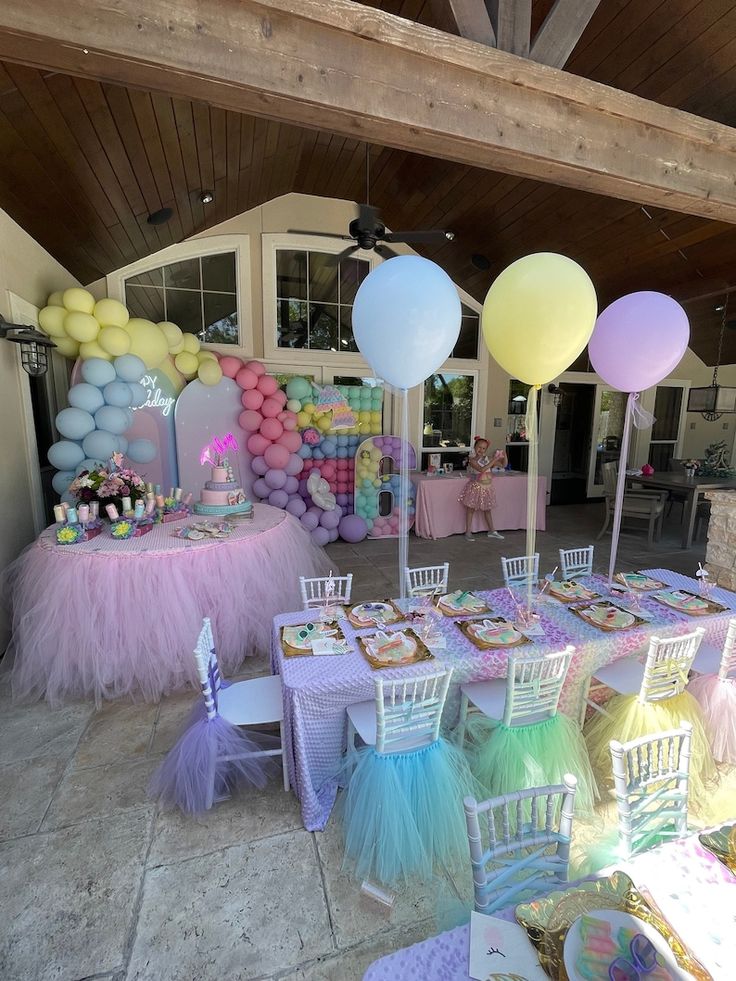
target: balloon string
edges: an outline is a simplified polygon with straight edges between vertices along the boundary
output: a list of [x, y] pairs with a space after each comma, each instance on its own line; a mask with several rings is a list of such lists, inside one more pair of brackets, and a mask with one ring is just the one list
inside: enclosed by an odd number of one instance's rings
[[614, 509], [614, 515], [608, 577], [610, 584], [613, 580], [616, 565], [626, 481], [626, 473], [632, 421], [634, 417], [636, 404], [639, 397], [639, 393], [630, 393], [627, 402], [618, 468], [617, 482]]
[[401, 429], [400, 433], [401, 441], [399, 493], [400, 497], [399, 516], [399, 594], [402, 600], [406, 598], [405, 570], [408, 566], [409, 482], [409, 454], [408, 431], [409, 427], [408, 398], [408, 391], [404, 388], [401, 392]]
[[[538, 412], [537, 407], [540, 385], [534, 385], [529, 390], [527, 400], [527, 410], [525, 423], [528, 446], [527, 493], [526, 546], [526, 555], [530, 557], [534, 555], [536, 547], [537, 498], [538, 494]], [[536, 585], [530, 577], [527, 586], [527, 607], [531, 611], [533, 590]]]

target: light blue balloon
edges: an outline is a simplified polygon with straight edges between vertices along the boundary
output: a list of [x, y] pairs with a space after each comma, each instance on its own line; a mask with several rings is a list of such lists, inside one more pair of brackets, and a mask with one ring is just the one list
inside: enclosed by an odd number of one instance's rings
[[336, 445], [332, 439], [326, 439], [321, 443], [320, 448], [326, 458], [329, 457], [334, 457], [336, 452]]
[[128, 439], [122, 435], [117, 436], [118, 446], [118, 451], [124, 454], [127, 454], [129, 443]]
[[302, 444], [298, 451], [298, 455], [303, 459], [311, 459], [312, 455], [312, 451], [310, 446], [306, 444]]
[[346, 447], [348, 444], [348, 436], [343, 434], [339, 434], [336, 438], [336, 442], [338, 447]]
[[115, 380], [116, 376], [115, 369], [111, 363], [101, 358], [91, 358], [82, 362], [81, 373], [84, 380], [89, 383], [100, 388]]
[[339, 446], [337, 450], [337, 459], [347, 459], [348, 455], [348, 448]]
[[312, 458], [319, 460], [323, 460], [325, 455], [321, 448], [317, 447], [312, 452]]
[[141, 377], [146, 373], [146, 368], [142, 359], [135, 355], [131, 354], [125, 354], [114, 359], [113, 364], [113, 371], [122, 382], [139, 382]]
[[98, 458], [105, 460], [109, 459], [113, 453], [117, 451], [117, 440], [116, 436], [109, 432], [102, 430], [96, 430], [84, 438], [82, 445], [84, 453], [87, 457]]
[[94, 418], [94, 422], [98, 429], [107, 431], [115, 435], [119, 435], [125, 432], [129, 426], [128, 418], [125, 410], [109, 405], [105, 405], [96, 412]]
[[55, 492], [60, 495], [64, 494], [67, 490], [70, 484], [75, 477], [75, 473], [71, 471], [59, 471], [52, 477], [52, 486]]
[[84, 382], [71, 386], [68, 392], [68, 399], [70, 406], [83, 410], [93, 415], [104, 403], [104, 399], [100, 390], [94, 385]]
[[105, 466], [105, 461], [94, 459], [86, 458], [76, 466], [76, 474], [78, 475], [83, 471], [89, 471], [98, 470]]
[[130, 386], [124, 382], [120, 381], [113, 381], [104, 386], [103, 393], [107, 405], [117, 407], [130, 407], [132, 396]]
[[90, 413], [78, 408], [71, 407], [63, 409], [57, 414], [55, 422], [56, 428], [61, 436], [73, 440], [81, 440], [95, 429], [95, 421]]
[[128, 446], [127, 453], [128, 458], [133, 462], [143, 464], [152, 462], [157, 457], [157, 452], [155, 444], [151, 441], [147, 439], [137, 439], [130, 442]]
[[143, 405], [147, 398], [147, 391], [139, 382], [129, 382], [129, 387], [131, 391], [131, 405], [135, 407]]
[[57, 470], [73, 470], [83, 460], [86, 455], [79, 443], [73, 442], [66, 440], [55, 442], [49, 449], [47, 455], [50, 464]]
[[62, 503], [65, 503], [71, 506], [75, 506], [78, 503], [76, 497], [67, 490], [61, 495], [60, 499]]
[[130, 428], [132, 426], [134, 418], [133, 410], [128, 407], [121, 409], [126, 415], [127, 421], [127, 428]]

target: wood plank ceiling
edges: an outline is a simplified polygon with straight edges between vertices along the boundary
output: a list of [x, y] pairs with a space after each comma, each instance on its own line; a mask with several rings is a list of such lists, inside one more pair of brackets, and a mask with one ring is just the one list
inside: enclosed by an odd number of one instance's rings
[[[210, 106], [0, 62], [0, 205], [84, 283], [291, 190], [359, 201], [365, 200], [365, 146], [357, 141], [224, 111]], [[557, 250], [580, 260], [595, 281], [602, 304], [629, 290], [651, 288], [692, 299], [693, 349], [709, 364], [715, 363], [721, 314], [716, 311], [727, 285], [736, 288], [736, 226], [503, 175], [381, 147], [371, 147], [371, 202], [380, 206], [385, 223], [394, 228], [449, 227], [457, 234], [454, 243], [423, 252], [443, 265], [459, 285], [481, 300], [493, 277], [509, 262], [530, 251]], [[565, 70], [731, 125], [736, 124], [736, 5], [730, 0], [602, 0], [571, 56]], [[443, 27], [438, 0], [362, 0], [367, 4], [431, 26]], [[532, 38], [551, 8], [553, 0], [533, 0]], [[172, 208], [173, 218], [161, 227], [147, 224], [147, 215], [163, 207]], [[728, 330], [724, 345], [724, 363], [736, 363], [736, 331]], [[478, 270], [471, 259], [474, 254], [488, 257], [491, 269]], [[213, 190], [214, 202], [201, 205], [200, 191]]]

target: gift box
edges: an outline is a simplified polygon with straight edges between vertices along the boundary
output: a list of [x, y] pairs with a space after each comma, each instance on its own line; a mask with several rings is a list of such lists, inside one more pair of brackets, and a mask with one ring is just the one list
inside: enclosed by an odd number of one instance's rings
[[161, 515], [159, 519], [161, 523], [166, 523], [176, 521], [190, 516], [192, 512], [188, 507], [182, 507], [181, 509], [171, 510], [167, 510], [158, 513]]

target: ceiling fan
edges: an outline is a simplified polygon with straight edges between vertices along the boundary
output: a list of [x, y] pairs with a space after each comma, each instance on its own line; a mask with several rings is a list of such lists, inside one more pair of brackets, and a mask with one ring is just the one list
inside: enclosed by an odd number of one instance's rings
[[[370, 148], [366, 145], [366, 203], [360, 204], [358, 216], [349, 223], [348, 234], [337, 234], [329, 236], [354, 243], [332, 258], [331, 263], [336, 264], [360, 250], [373, 250], [384, 258], [388, 258], [398, 255], [395, 251], [387, 247], [386, 243], [424, 244], [442, 244], [455, 239], [453, 231], [438, 229], [388, 232], [380, 217], [379, 210], [368, 203], [370, 199]], [[324, 237], [330, 233], [307, 230], [289, 229], [289, 233]]]

